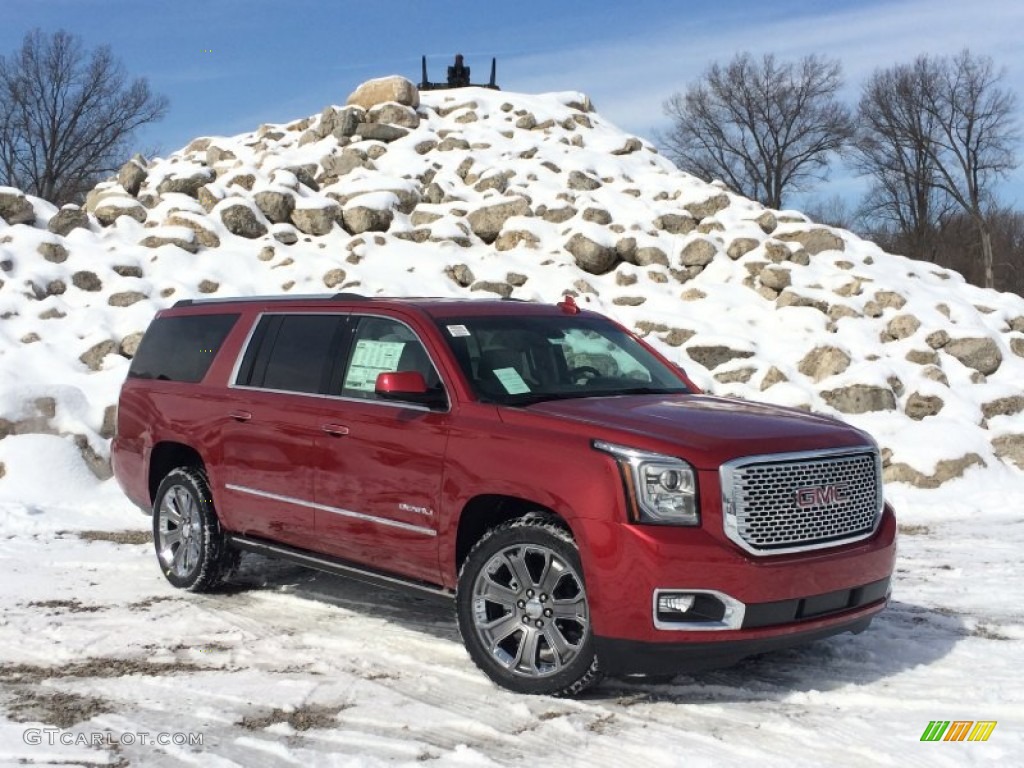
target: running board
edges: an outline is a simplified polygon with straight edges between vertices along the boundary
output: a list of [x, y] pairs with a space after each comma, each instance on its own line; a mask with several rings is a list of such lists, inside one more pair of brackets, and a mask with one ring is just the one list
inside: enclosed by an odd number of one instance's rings
[[259, 539], [251, 538], [235, 534], [226, 534], [228, 544], [237, 549], [284, 560], [303, 566], [331, 574], [349, 577], [377, 586], [395, 589], [411, 589], [450, 599], [454, 598], [454, 592], [439, 586], [355, 565], [340, 559]]

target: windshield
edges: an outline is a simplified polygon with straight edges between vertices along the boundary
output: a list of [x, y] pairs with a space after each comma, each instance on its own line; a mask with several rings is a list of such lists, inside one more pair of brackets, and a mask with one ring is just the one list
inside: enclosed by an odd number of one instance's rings
[[686, 393], [690, 391], [679, 377], [628, 334], [603, 318], [547, 315], [543, 316], [498, 316], [443, 318], [436, 322], [477, 395], [482, 401], [510, 405], [526, 405], [544, 400], [630, 394]]

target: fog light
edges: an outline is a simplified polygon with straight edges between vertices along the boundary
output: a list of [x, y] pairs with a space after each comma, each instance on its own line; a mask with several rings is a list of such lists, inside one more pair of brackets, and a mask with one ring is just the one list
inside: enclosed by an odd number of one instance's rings
[[658, 601], [658, 609], [659, 613], [676, 613], [683, 614], [689, 611], [693, 606], [696, 596], [692, 594], [668, 594], [666, 595], [660, 595]]

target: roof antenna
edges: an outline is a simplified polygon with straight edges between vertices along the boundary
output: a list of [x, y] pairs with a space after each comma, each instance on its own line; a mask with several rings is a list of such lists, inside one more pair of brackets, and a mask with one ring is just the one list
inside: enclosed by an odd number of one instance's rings
[[574, 315], [579, 314], [580, 310], [571, 294], [566, 294], [561, 302], [556, 304], [565, 314]]

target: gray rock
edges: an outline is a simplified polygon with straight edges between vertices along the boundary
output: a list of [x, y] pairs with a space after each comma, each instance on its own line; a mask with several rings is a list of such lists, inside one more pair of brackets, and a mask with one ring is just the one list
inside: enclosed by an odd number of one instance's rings
[[66, 291], [66, 285], [64, 281], [59, 279], [48, 281], [45, 292], [46, 296], [53, 295], [63, 295]]
[[520, 273], [512, 272], [508, 272], [506, 276], [506, 282], [515, 287], [521, 287], [529, 280], [528, 276]]
[[611, 214], [605, 209], [591, 207], [584, 210], [581, 217], [584, 221], [596, 223], [602, 225], [607, 225], [611, 223], [612, 219]]
[[1011, 462], [1024, 471], [1024, 434], [1008, 434], [995, 438], [992, 442], [993, 448], [996, 456], [1005, 461]]
[[199, 249], [199, 245], [193, 234], [190, 236], [180, 236], [172, 234], [154, 234], [146, 237], [139, 241], [139, 245], [149, 248], [158, 248], [167, 245], [173, 245], [182, 249], [189, 253], [197, 253]]
[[142, 164], [134, 160], [130, 160], [119, 169], [117, 180], [129, 195], [137, 196], [141, 186], [148, 176], [148, 173]]
[[462, 287], [468, 287], [475, 282], [475, 278], [470, 268], [464, 264], [456, 264], [445, 268], [444, 273], [457, 284]]
[[1012, 338], [1009, 343], [1012, 352], [1019, 357], [1024, 357], [1024, 338]]
[[486, 243], [490, 244], [495, 241], [506, 221], [513, 216], [527, 216], [532, 215], [528, 201], [524, 198], [516, 198], [509, 201], [483, 207], [471, 212], [467, 218], [469, 224], [474, 234]]
[[905, 359], [913, 363], [920, 365], [937, 365], [939, 361], [938, 353], [930, 349], [928, 350], [911, 350], [906, 354]]
[[383, 232], [388, 230], [393, 220], [394, 214], [390, 209], [380, 209], [357, 205], [346, 208], [343, 213], [344, 228], [350, 233], [356, 235], [366, 232]]
[[470, 150], [470, 143], [461, 137], [453, 136], [448, 136], [441, 141], [437, 146], [437, 150], [440, 152], [463, 150]]
[[275, 190], [265, 190], [254, 194], [254, 201], [260, 210], [271, 223], [282, 223], [290, 221], [291, 215], [295, 208], [295, 196], [288, 192]]
[[208, 166], [213, 166], [219, 163], [232, 161], [236, 159], [235, 153], [229, 150], [223, 149], [212, 144], [207, 150], [206, 157], [206, 162]]
[[470, 288], [471, 291], [485, 291], [498, 294], [504, 298], [509, 298], [513, 291], [513, 286], [503, 282], [489, 281], [479, 281], [472, 284]]
[[621, 260], [630, 263], [636, 263], [635, 260], [637, 248], [637, 243], [635, 237], [624, 237], [617, 240], [615, 244], [615, 249], [616, 253]]
[[506, 251], [514, 249], [522, 245], [528, 248], [536, 248], [539, 242], [538, 237], [531, 232], [523, 230], [503, 230], [494, 243], [496, 251]]
[[860, 384], [824, 391], [820, 394], [827, 404], [842, 413], [855, 414], [896, 409], [896, 399], [894, 394], [889, 388]]
[[902, 309], [906, 303], [906, 298], [894, 291], [877, 291], [874, 295], [874, 301], [882, 308]]
[[51, 242], [43, 242], [37, 247], [37, 251], [42, 255], [45, 260], [54, 263], [62, 263], [68, 259], [68, 251], [62, 244]]
[[938, 396], [925, 395], [915, 392], [909, 396], [905, 408], [906, 415], [912, 419], [919, 421], [931, 416], [938, 414], [942, 409], [944, 405], [944, 401]]
[[754, 367], [741, 367], [741, 368], [714, 374], [715, 380], [722, 384], [739, 383], [748, 383], [758, 369]]
[[888, 341], [905, 339], [914, 334], [920, 328], [921, 324], [919, 320], [912, 315], [906, 314], [901, 314], [892, 318], [881, 338], [883, 342]]
[[638, 306], [642, 304], [646, 301], [646, 297], [642, 296], [622, 296], [614, 298], [612, 304], [620, 306]]
[[388, 124], [414, 130], [419, 127], [420, 119], [416, 111], [410, 107], [395, 103], [385, 103], [373, 107], [367, 114], [366, 122]]
[[634, 137], [629, 137], [622, 147], [612, 151], [612, 155], [624, 155], [631, 154], [642, 149], [643, 147], [642, 142], [638, 139]]
[[783, 372], [773, 365], [762, 379], [759, 390], [764, 391], [778, 383], [788, 382], [788, 376], [787, 378]]
[[110, 340], [105, 340], [94, 345], [90, 348], [79, 357], [80, 361], [93, 371], [97, 371], [102, 368], [103, 360], [108, 354], [115, 354], [119, 346]]
[[583, 191], [591, 191], [600, 188], [602, 185], [600, 181], [579, 171], [571, 171], [568, 177], [567, 183], [568, 189]]
[[198, 286], [198, 291], [203, 294], [211, 294], [217, 292], [221, 286], [218, 282], [207, 279], [203, 279]]
[[348, 98], [346, 103], [368, 109], [387, 102], [396, 102], [400, 104], [415, 108], [419, 106], [419, 91], [411, 81], [399, 76], [391, 76], [372, 80], [362, 83]]
[[140, 301], [144, 300], [148, 297], [143, 293], [135, 291], [128, 291], [111, 294], [108, 299], [108, 305], [116, 307], [128, 307]]
[[674, 234], [681, 235], [691, 233], [695, 228], [698, 222], [693, 217], [687, 214], [680, 214], [671, 213], [664, 214], [654, 219], [653, 224], [656, 229], [664, 231], [670, 234]]
[[72, 276], [72, 281], [73, 285], [81, 290], [89, 292], [96, 292], [102, 290], [102, 283], [96, 274], [90, 271], [77, 271]]
[[579, 233], [575, 233], [569, 240], [564, 247], [575, 259], [578, 266], [585, 271], [592, 274], [605, 274], [615, 267], [619, 260], [618, 255], [613, 247], [602, 245]]
[[943, 350], [959, 360], [962, 364], [987, 376], [997, 371], [1002, 362], [1002, 355], [995, 341], [987, 337], [971, 338], [954, 339], [944, 346]]
[[970, 453], [958, 459], [938, 461], [934, 475], [926, 475], [904, 463], [891, 463], [883, 469], [883, 481], [887, 483], [905, 482], [919, 488], [932, 489], [937, 488], [947, 481], [961, 477], [967, 469], [973, 466], [985, 466], [984, 461], [976, 453]]
[[49, 221], [46, 228], [53, 233], [62, 236], [67, 236], [73, 229], [80, 228], [88, 229], [89, 225], [88, 213], [77, 206], [71, 205], [66, 205], [59, 210]]
[[790, 286], [792, 282], [791, 277], [791, 271], [785, 268], [768, 266], [762, 269], [759, 275], [762, 285], [766, 286], [777, 291], [781, 291]]
[[785, 289], [778, 297], [776, 301], [776, 307], [780, 309], [787, 307], [807, 307], [815, 309], [825, 314], [829, 314], [830, 308], [827, 302], [800, 295], [791, 290]]
[[213, 180], [215, 174], [209, 169], [205, 169], [186, 177], [169, 177], [163, 180], [158, 186], [159, 194], [178, 193], [183, 194], [196, 198], [198, 194], [198, 190], [209, 182]]
[[267, 228], [259, 219], [256, 214], [248, 205], [239, 202], [226, 205], [220, 210], [220, 217], [223, 224], [232, 234], [249, 239], [256, 239], [267, 234]]
[[291, 214], [291, 222], [302, 233], [314, 236], [322, 236], [327, 234], [332, 230], [333, 226], [342, 216], [340, 206], [331, 204], [320, 208], [296, 208]]
[[999, 416], [1008, 416], [1020, 413], [1024, 410], [1024, 396], [1018, 395], [1013, 395], [991, 401], [982, 405], [982, 412], [986, 419], [990, 419]]
[[123, 356], [130, 359], [134, 357], [137, 351], [143, 337], [143, 332], [134, 332], [124, 337], [119, 344], [119, 353]]
[[374, 163], [367, 158], [365, 152], [352, 148], [344, 148], [340, 154], [325, 155], [320, 162], [326, 174], [338, 177], [344, 176], [357, 168], [375, 169]]
[[35, 212], [31, 203], [23, 193], [0, 192], [0, 218], [4, 219], [9, 225], [24, 224], [33, 224], [35, 220]]
[[716, 214], [730, 205], [730, 199], [728, 195], [722, 193], [709, 198], [702, 202], [698, 203], [691, 203], [683, 206], [695, 219], [700, 220]]
[[812, 256], [828, 250], [845, 251], [845, 244], [842, 238], [822, 227], [809, 230], [803, 230], [774, 235], [777, 239], [787, 242], [798, 242]]
[[273, 236], [276, 241], [284, 245], [292, 245], [298, 242], [298, 236], [293, 227], [277, 227], [273, 233]]
[[693, 240], [684, 247], [680, 255], [680, 263], [684, 266], [690, 267], [697, 266], [703, 267], [710, 263], [718, 251], [716, 244], [709, 240], [702, 238], [698, 238]]
[[810, 351], [800, 362], [798, 366], [799, 372], [811, 378], [817, 383], [828, 377], [838, 374], [846, 370], [851, 362], [850, 356], [844, 351], [836, 347], [828, 346], [820, 346]]
[[723, 345], [694, 345], [685, 350], [688, 356], [696, 362], [710, 370], [735, 359], [744, 359], [752, 357], [754, 353], [750, 351], [732, 349]]
[[668, 266], [669, 262], [668, 257], [662, 249], [657, 247], [649, 246], [637, 249], [633, 257], [633, 263], [639, 266], [646, 266], [657, 265]]
[[105, 439], [111, 439], [116, 434], [116, 423], [117, 405], [108, 405], [104, 410], [104, 414], [102, 424], [99, 435]]
[[201, 246], [209, 248], [215, 248], [220, 246], [220, 240], [216, 233], [211, 230], [206, 228], [201, 222], [182, 212], [178, 212], [170, 215], [165, 222], [168, 226], [179, 226], [187, 228], [193, 231], [195, 235], [195, 241]]
[[408, 130], [396, 126], [374, 123], [360, 123], [356, 129], [356, 133], [364, 139], [374, 140], [389, 143], [408, 135]]
[[341, 285], [345, 282], [347, 274], [345, 270], [340, 268], [334, 268], [325, 273], [322, 279], [326, 287], [331, 288], [335, 288]]
[[758, 247], [761, 242], [753, 238], [740, 237], [733, 240], [728, 247], [727, 254], [731, 260], [736, 260]]
[[771, 211], [765, 211], [754, 220], [765, 234], [771, 234], [777, 228], [778, 224], [776, 216]]
[[577, 214], [577, 209], [570, 205], [568, 205], [558, 208], [549, 208], [544, 210], [541, 216], [547, 222], [559, 224], [567, 221]]
[[132, 198], [122, 196], [115, 199], [122, 204], [117, 204], [114, 198], [109, 198], [98, 205], [93, 212], [100, 224], [104, 226], [112, 226], [120, 216], [127, 216], [143, 224], [147, 217], [147, 212], [144, 206]]
[[516, 128], [524, 130], [531, 130], [538, 124], [535, 117], [532, 113], [528, 113], [521, 116], [516, 120], [515, 125]]

